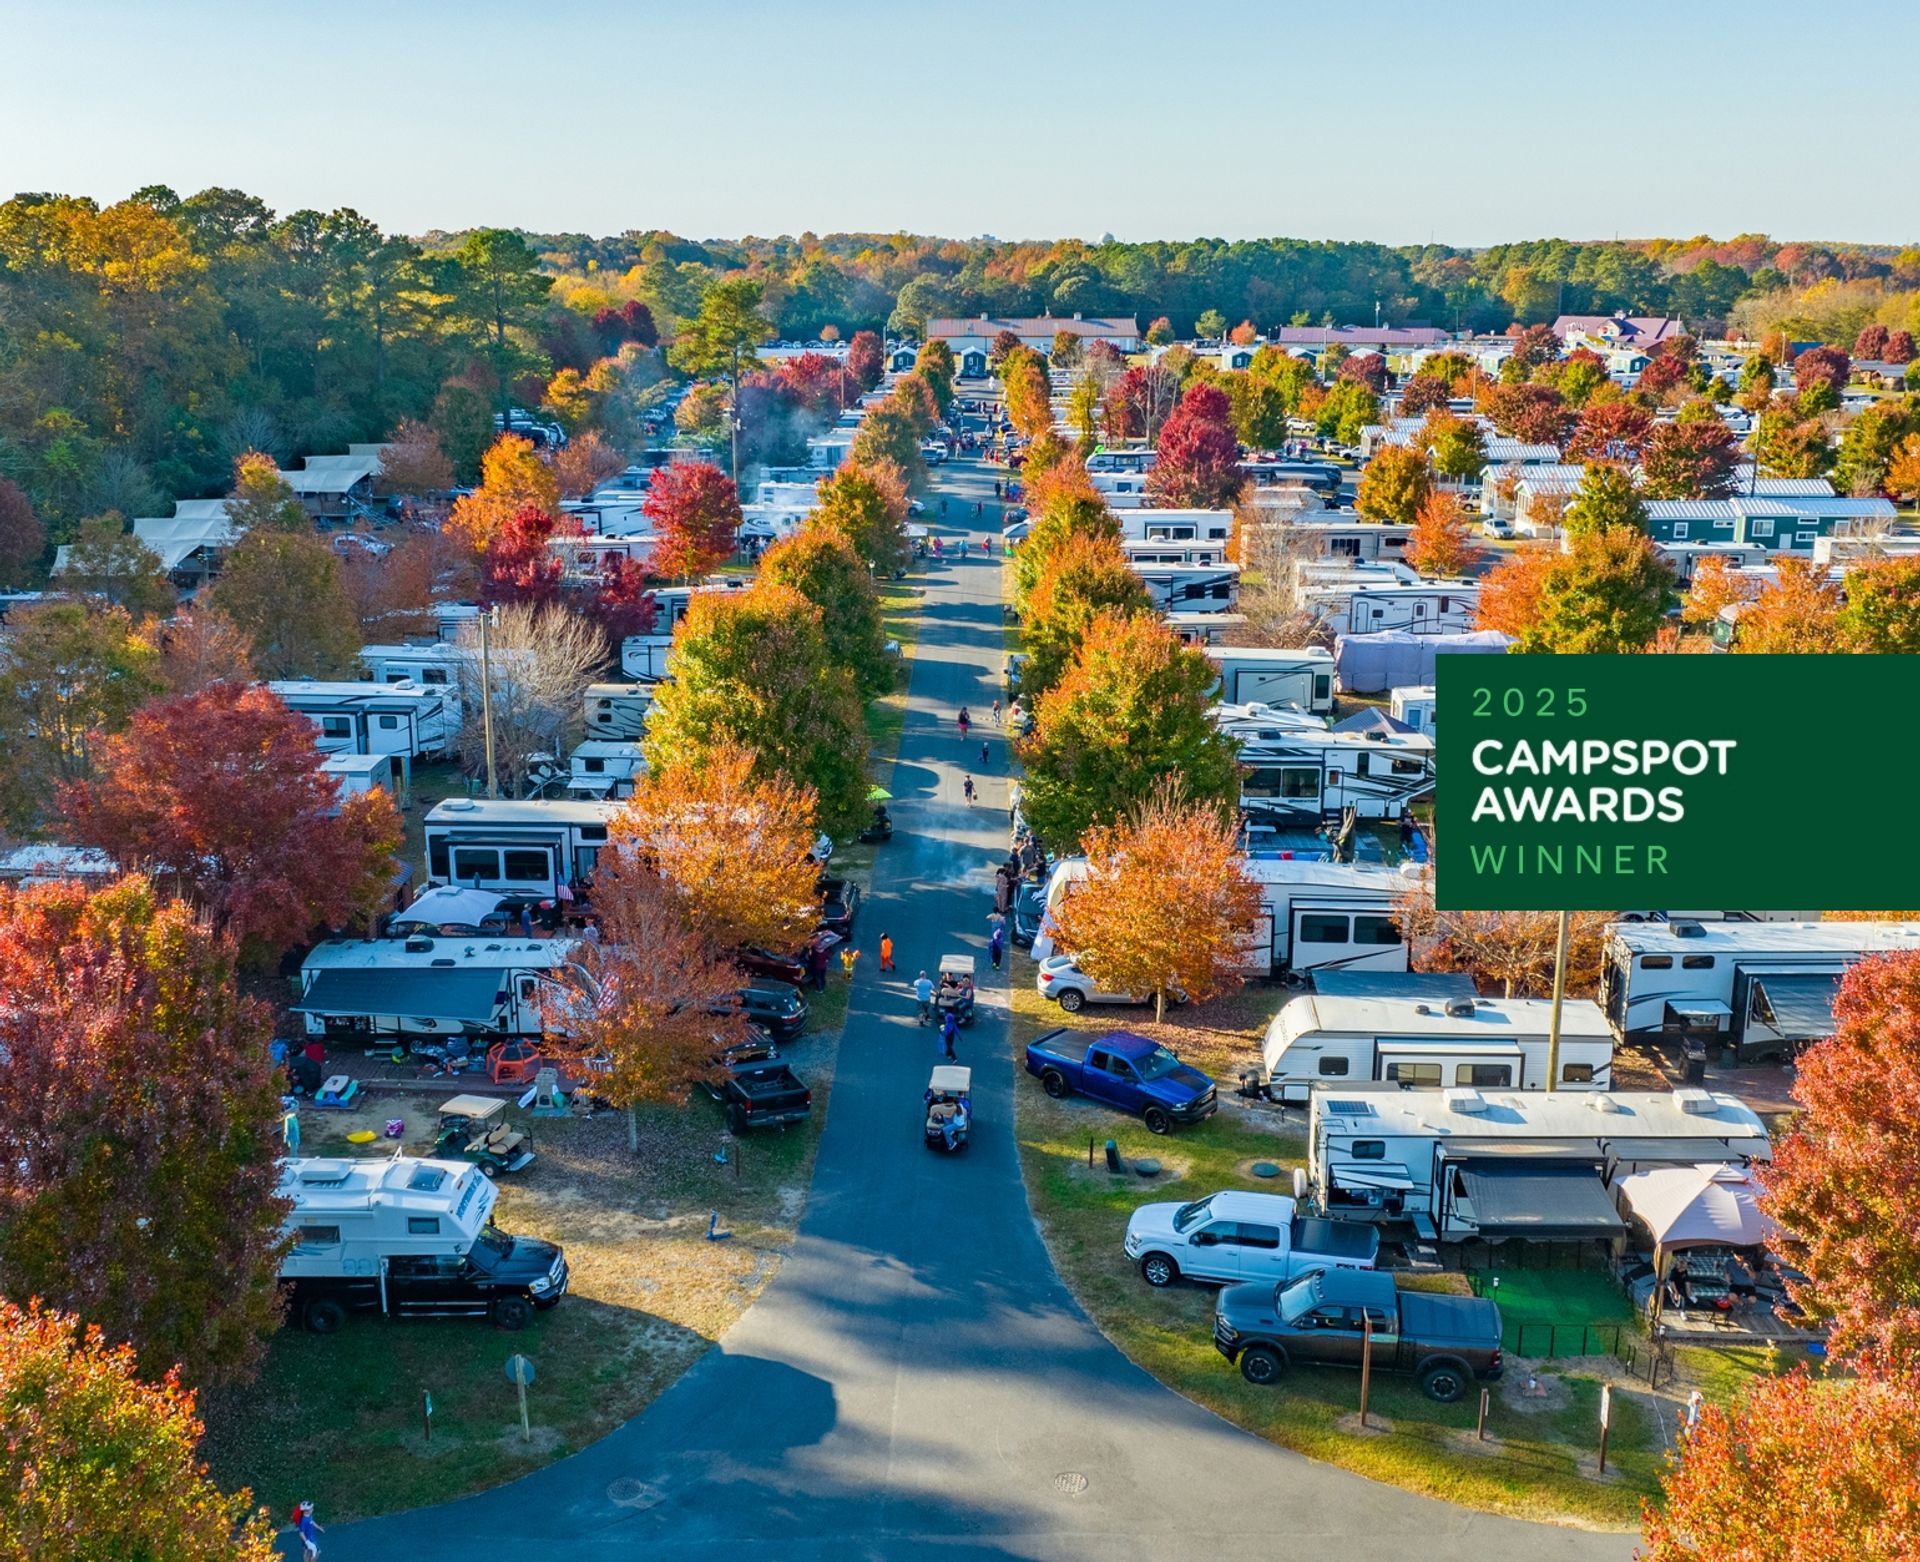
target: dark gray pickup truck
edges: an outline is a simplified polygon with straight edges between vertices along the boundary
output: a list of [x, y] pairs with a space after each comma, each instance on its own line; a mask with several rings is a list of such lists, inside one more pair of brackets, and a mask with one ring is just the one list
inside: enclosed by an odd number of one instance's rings
[[1364, 1317], [1372, 1317], [1371, 1362], [1374, 1369], [1414, 1373], [1427, 1397], [1445, 1403], [1460, 1400], [1471, 1380], [1488, 1381], [1500, 1377], [1502, 1324], [1496, 1304], [1481, 1298], [1397, 1290], [1391, 1274], [1334, 1268], [1285, 1284], [1240, 1284], [1224, 1289], [1217, 1298], [1214, 1331], [1215, 1346], [1254, 1385], [1274, 1384], [1290, 1364], [1360, 1366], [1364, 1350]]

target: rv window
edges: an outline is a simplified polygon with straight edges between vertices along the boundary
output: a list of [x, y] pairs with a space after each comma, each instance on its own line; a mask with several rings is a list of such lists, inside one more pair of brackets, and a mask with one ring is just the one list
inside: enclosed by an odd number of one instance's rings
[[422, 670], [420, 680], [423, 684], [434, 685], [445, 685], [449, 682], [447, 671], [442, 668], [427, 668]]
[[337, 738], [350, 739], [353, 735], [351, 719], [343, 716], [323, 716], [321, 720], [323, 735], [328, 738]]
[[522, 848], [505, 850], [504, 879], [517, 882], [543, 882], [549, 877], [551, 861], [549, 852], [545, 849], [532, 849]]
[[583, 760], [583, 769], [586, 774], [601, 774], [605, 772], [606, 766], [606, 760], [598, 757], [588, 757]]
[[1682, 969], [1694, 970], [1713, 969], [1715, 961], [1713, 955], [1702, 955], [1690, 954], [1682, 957]]
[[1416, 775], [1424, 773], [1425, 767], [1422, 761], [1414, 759], [1395, 757], [1392, 763], [1392, 772], [1396, 775]]
[[1505, 1088], [1511, 1086], [1512, 1081], [1510, 1064], [1461, 1064], [1456, 1067], [1456, 1086], [1487, 1088]]
[[1322, 1076], [1330, 1077], [1347, 1075], [1349, 1071], [1349, 1060], [1343, 1057], [1323, 1056], [1318, 1060], [1318, 1073]]
[[579, 836], [582, 841], [590, 841], [604, 843], [607, 839], [607, 827], [603, 825], [581, 825], [578, 831]]
[[304, 1225], [298, 1228], [298, 1245], [302, 1247], [322, 1247], [339, 1245], [341, 1238], [340, 1228], [336, 1226], [322, 1226]]
[[1672, 968], [1672, 957], [1668, 955], [1647, 955], [1640, 958], [1640, 963], [1642, 970], [1666, 970]]
[[1356, 1140], [1351, 1147], [1351, 1155], [1358, 1160], [1384, 1160], [1386, 1147], [1384, 1139]]
[[1442, 1084], [1442, 1069], [1440, 1064], [1416, 1063], [1389, 1063], [1385, 1074], [1388, 1081], [1410, 1086], [1437, 1087]]
[[400, 725], [399, 717], [395, 715], [381, 715], [377, 718], [379, 729], [388, 731], [397, 730]]
[[1371, 945], [1398, 946], [1402, 941], [1400, 930], [1392, 917], [1380, 915], [1359, 915], [1354, 918], [1353, 943]]
[[1277, 1227], [1240, 1222], [1238, 1226], [1238, 1241], [1240, 1246], [1261, 1249], [1277, 1250], [1279, 1243], [1279, 1232]]
[[460, 847], [453, 852], [453, 878], [463, 881], [484, 879], [497, 880], [500, 876], [500, 855], [497, 850], [480, 848]]
[[440, 1223], [438, 1217], [408, 1216], [408, 1231], [410, 1235], [439, 1235]]
[[[1338, 769], [1331, 769], [1326, 772], [1325, 781], [1328, 788], [1334, 788], [1340, 786], [1342, 781], [1342, 772]], [[1362, 761], [1364, 765], [1364, 755]]]
[[1316, 701], [1325, 700], [1331, 698], [1331, 675], [1323, 675], [1314, 676], [1314, 697]]
[[1562, 1067], [1562, 1083], [1592, 1083], [1594, 1076], [1594, 1065], [1570, 1063]]
[[1343, 944], [1349, 942], [1350, 919], [1346, 914], [1324, 913], [1303, 913], [1300, 919], [1298, 936], [1301, 942], [1316, 943]]
[[443, 839], [436, 838], [429, 842], [429, 876], [438, 879], [445, 879], [449, 876], [448, 857], [448, 843]]
[[1321, 789], [1321, 777], [1318, 768], [1289, 767], [1279, 771], [1278, 796], [1287, 799], [1317, 799]]

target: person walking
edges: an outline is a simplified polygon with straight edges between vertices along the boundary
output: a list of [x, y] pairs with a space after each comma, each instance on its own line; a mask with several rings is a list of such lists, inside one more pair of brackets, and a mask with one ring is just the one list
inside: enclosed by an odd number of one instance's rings
[[988, 768], [990, 755], [989, 744], [983, 741], [980, 753], [980, 761], [983, 769]]
[[814, 990], [824, 991], [826, 987], [828, 967], [828, 951], [824, 944], [816, 940], [810, 944], [808, 951], [808, 964]]
[[971, 725], [970, 713], [967, 707], [962, 706], [958, 713], [956, 722], [959, 734], [964, 739], [968, 737]]
[[893, 942], [890, 935], [884, 933], [879, 941], [880, 970], [884, 972], [895, 970], [893, 959]]
[[919, 1005], [919, 1025], [924, 1026], [930, 1022], [932, 1011], [933, 985], [924, 969], [919, 974], [914, 984], [914, 992]]
[[1002, 713], [1002, 702], [997, 696], [992, 702], [991, 710], [992, 722], [996, 727], [1000, 725]]
[[956, 1045], [958, 1033], [958, 1023], [953, 1012], [949, 1010], [944, 1017], [942, 1025], [943, 1058], [948, 1061], [957, 1061]]
[[1001, 968], [1004, 943], [1004, 927], [1002, 923], [996, 923], [991, 932], [989, 942], [989, 953], [991, 966], [996, 972]]
[[324, 1529], [314, 1520], [314, 1505], [311, 1500], [303, 1500], [297, 1505], [295, 1527], [303, 1548], [304, 1562], [315, 1562], [320, 1553], [316, 1534]]
[[967, 775], [963, 780], [963, 795], [966, 801], [970, 805], [975, 801], [976, 793], [975, 784], [971, 776]]

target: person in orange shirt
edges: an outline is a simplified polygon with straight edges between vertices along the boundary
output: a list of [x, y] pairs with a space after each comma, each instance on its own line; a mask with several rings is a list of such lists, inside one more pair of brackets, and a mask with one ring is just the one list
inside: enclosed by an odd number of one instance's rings
[[894, 970], [893, 953], [893, 942], [890, 936], [883, 934], [879, 942], [880, 968], [883, 972]]

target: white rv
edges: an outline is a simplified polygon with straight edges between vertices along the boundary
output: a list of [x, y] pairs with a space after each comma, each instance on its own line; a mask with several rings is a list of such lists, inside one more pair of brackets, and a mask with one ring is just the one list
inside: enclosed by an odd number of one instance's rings
[[1436, 688], [1432, 685], [1399, 686], [1391, 690], [1389, 714], [1396, 720], [1430, 737], [1435, 737]]
[[[1547, 1082], [1551, 1002], [1547, 1000], [1458, 997], [1440, 1001], [1395, 997], [1343, 997], [1314, 992], [1289, 999], [1269, 1023], [1262, 1048], [1270, 1098], [1304, 1106], [1315, 1084], [1362, 1080], [1387, 1081], [1406, 1087], [1541, 1090]], [[1581, 999], [1562, 1004], [1558, 1087], [1585, 1090], [1610, 1088], [1613, 1037], [1599, 1006]]]
[[1218, 644], [1226, 637], [1245, 631], [1248, 619], [1242, 614], [1225, 612], [1211, 613], [1174, 612], [1162, 615], [1163, 621], [1184, 644], [1194, 647], [1203, 647]]
[[1402, 817], [1411, 805], [1432, 795], [1435, 785], [1433, 739], [1425, 734], [1375, 731], [1358, 732], [1297, 730], [1242, 743], [1239, 759], [1242, 766], [1241, 808], [1251, 822], [1273, 825], [1314, 824], [1343, 815], [1350, 807], [1361, 820], [1392, 820]]
[[438, 755], [448, 748], [457, 732], [457, 722], [441, 692], [408, 682], [292, 680], [269, 682], [266, 687], [290, 709], [308, 718], [317, 729], [316, 743], [323, 753], [343, 752], [391, 756], [405, 773], [413, 757]]
[[325, 755], [319, 768], [321, 774], [337, 782], [340, 800], [367, 794], [378, 787], [389, 786], [392, 780], [391, 760], [386, 755], [337, 752]]
[[569, 757], [568, 795], [576, 799], [623, 799], [632, 796], [636, 781], [647, 769], [639, 744], [634, 742], [590, 739], [577, 745]]
[[608, 844], [608, 826], [618, 807], [609, 801], [453, 799], [439, 802], [425, 817], [427, 882], [493, 890], [528, 901], [555, 897], [561, 884], [590, 878], [599, 854]]
[[1237, 565], [1192, 566], [1173, 564], [1148, 564], [1128, 561], [1145, 586], [1154, 609], [1163, 613], [1230, 611], [1237, 606], [1240, 572]]
[[1407, 1221], [1427, 1241], [1612, 1238], [1624, 1232], [1610, 1189], [1620, 1176], [1648, 1167], [1712, 1163], [1745, 1165], [1771, 1158], [1766, 1129], [1754, 1112], [1734, 1097], [1693, 1089], [1654, 1093], [1592, 1091], [1539, 1093], [1484, 1092], [1476, 1089], [1407, 1090], [1391, 1082], [1316, 1085], [1310, 1104], [1307, 1186], [1319, 1212], [1335, 1218]]
[[1358, 584], [1347, 590], [1336, 588], [1313, 592], [1312, 607], [1339, 634], [1366, 634], [1389, 631], [1438, 636], [1469, 633], [1474, 627], [1479, 589], [1477, 583], [1461, 580], [1384, 585]]
[[1120, 528], [1122, 544], [1157, 542], [1214, 543], [1224, 546], [1232, 534], [1233, 512], [1225, 509], [1166, 508], [1132, 510], [1114, 517]]
[[1213, 697], [1229, 704], [1261, 703], [1281, 706], [1292, 704], [1305, 711], [1325, 715], [1333, 710], [1334, 659], [1330, 651], [1319, 648], [1264, 648], [1208, 646], [1203, 652], [1220, 671], [1220, 682]]
[[1920, 923], [1698, 921], [1683, 919], [1664, 922], [1618, 923], [1609, 932], [1601, 974], [1600, 1001], [1619, 1039], [1629, 1043], [1676, 1036], [1726, 1043], [1743, 1059], [1790, 1055], [1799, 1045], [1832, 1035], [1832, 1005], [1839, 978], [1857, 961], [1873, 954], [1920, 949]]
[[653, 702], [654, 689], [649, 683], [596, 683], [588, 686], [583, 697], [585, 730], [592, 738], [605, 741], [638, 740], [644, 736], [648, 714]]
[[1191, 568], [1220, 566], [1225, 563], [1227, 545], [1224, 541], [1162, 538], [1146, 540], [1124, 539], [1119, 546], [1129, 564], [1137, 570], [1171, 566]]
[[[1247, 946], [1248, 969], [1261, 974], [1281, 975], [1336, 968], [1405, 972], [1409, 961], [1394, 910], [1409, 884], [1399, 872], [1375, 865], [1345, 864], [1288, 855], [1249, 854], [1240, 865], [1260, 891], [1259, 920]], [[1057, 952], [1051, 913], [1087, 876], [1086, 858], [1062, 859], [1049, 879], [1043, 899], [1042, 922], [1031, 952], [1036, 963]]]
[[668, 634], [649, 634], [624, 637], [621, 651], [621, 673], [628, 679], [647, 684], [662, 682], [670, 676], [672, 636]]
[[305, 1016], [306, 1033], [347, 1044], [390, 1037], [465, 1037], [482, 1043], [507, 1037], [539, 1037], [573, 994], [566, 980], [577, 975], [574, 940], [482, 934], [470, 937], [419, 937], [324, 941], [310, 952], [300, 969], [302, 993], [292, 1010]]
[[411, 683], [440, 693], [457, 705], [462, 665], [472, 653], [458, 644], [445, 640], [373, 644], [365, 645], [358, 654], [373, 681], [388, 684]]

